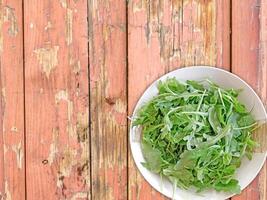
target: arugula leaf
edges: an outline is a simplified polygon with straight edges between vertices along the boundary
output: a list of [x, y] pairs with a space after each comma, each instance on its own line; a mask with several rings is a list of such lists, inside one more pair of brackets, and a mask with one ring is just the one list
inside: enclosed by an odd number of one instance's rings
[[216, 111], [214, 107], [211, 107], [209, 110], [209, 117], [208, 119], [210, 124], [213, 129], [214, 132], [217, 133], [220, 131], [221, 127], [220, 121], [218, 119]]
[[214, 188], [218, 191], [222, 191], [229, 192], [237, 194], [240, 194], [241, 190], [240, 186], [238, 185], [238, 181], [234, 179], [232, 179], [229, 183], [225, 184], [224, 184], [220, 182], [216, 183], [214, 186]]
[[204, 90], [204, 89], [203, 85], [202, 85], [196, 81], [192, 80], [187, 80], [187, 82], [186, 80], [187, 84], [191, 86], [195, 89], [200, 90]]
[[186, 89], [186, 85], [184, 85], [178, 82], [175, 78], [170, 78], [172, 79], [167, 79], [164, 83], [161, 81], [159, 81], [158, 88], [161, 94], [162, 93], [171, 93], [176, 94], [183, 93]]
[[146, 160], [146, 162], [142, 164], [146, 167], [146, 168], [154, 172], [159, 173], [161, 170], [161, 165], [162, 161], [161, 156], [161, 152], [157, 149], [153, 148], [151, 144], [150, 143], [143, 140], [142, 145], [142, 150], [144, 154], [144, 156]]
[[239, 119], [237, 123], [238, 123], [239, 127], [243, 127], [251, 125], [255, 123], [255, 119], [250, 115], [246, 115], [244, 116], [243, 116]]
[[206, 85], [199, 81], [188, 80], [184, 83], [179, 82], [174, 77], [158, 83], [158, 95], [151, 100], [144, 104], [133, 119], [133, 126], [142, 126], [142, 141], [141, 146], [145, 161], [143, 164], [147, 169], [166, 177], [176, 186], [185, 189], [192, 187], [196, 188], [198, 192], [208, 189], [213, 189], [220, 191], [239, 193], [240, 189], [238, 182], [234, 177], [236, 170], [240, 166], [243, 156], [247, 156], [250, 160], [254, 149], [257, 144], [251, 137], [252, 130], [257, 127], [257, 123], [247, 109], [238, 99], [241, 90], [220, 88], [219, 86], [209, 80], [205, 80]]
[[242, 114], [247, 113], [247, 111], [244, 105], [238, 101], [236, 99], [234, 102], [234, 107], [235, 111]]

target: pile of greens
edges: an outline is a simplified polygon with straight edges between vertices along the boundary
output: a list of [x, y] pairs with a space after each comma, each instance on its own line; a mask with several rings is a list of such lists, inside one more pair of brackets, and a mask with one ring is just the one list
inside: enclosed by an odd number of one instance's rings
[[158, 94], [141, 108], [133, 120], [133, 126], [140, 126], [142, 129], [141, 144], [144, 157], [146, 162], [142, 164], [149, 170], [166, 177], [176, 186], [185, 189], [192, 187], [196, 188], [198, 192], [208, 189], [214, 189], [218, 191], [223, 191], [236, 193], [240, 193], [240, 187], [237, 180], [233, 179], [236, 170], [240, 165], [242, 157], [246, 156], [251, 159], [254, 147], [258, 144], [251, 137], [252, 131], [257, 127], [257, 123], [246, 108], [237, 98], [241, 91], [233, 89], [224, 89], [209, 80], [199, 81], [200, 82], [188, 80], [184, 83], [178, 81], [174, 78], [158, 83]]

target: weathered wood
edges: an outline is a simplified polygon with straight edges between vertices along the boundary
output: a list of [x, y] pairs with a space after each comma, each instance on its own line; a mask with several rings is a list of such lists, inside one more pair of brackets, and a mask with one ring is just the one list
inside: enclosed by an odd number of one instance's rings
[[[266, 56], [266, 15], [264, 9], [266, 9], [266, 3], [255, 0], [249, 0], [245, 2], [232, 1], [232, 69], [233, 73], [237, 74], [249, 83], [258, 93], [262, 98], [262, 100], [266, 103], [267, 92], [266, 87], [267, 67], [265, 58]], [[266, 184], [267, 180], [266, 173], [266, 163], [261, 172], [253, 182], [239, 195], [231, 199], [234, 200], [248, 199], [252, 200], [266, 200]]]
[[24, 7], [25, 51], [25, 93], [26, 114], [26, 157], [27, 199], [31, 200], [40, 199], [90, 199], [90, 155], [89, 133], [88, 124], [89, 120], [88, 55], [87, 22], [87, 1], [65, 0], [24, 0]]
[[[156, 1], [134, 0], [129, 2], [128, 17], [128, 39], [129, 64], [128, 73], [128, 86], [129, 102], [128, 107], [130, 116], [137, 100], [148, 85], [154, 80], [165, 73], [178, 67], [192, 65], [215, 65], [230, 70], [230, 2], [225, 0], [197, 1], [192, 0], [188, 1]], [[165, 198], [152, 189], [139, 173], [136, 168], [130, 151], [128, 155], [129, 161], [129, 173], [128, 177], [129, 181], [129, 199], [163, 199]]]
[[[267, 6], [267, 2], [262, 0], [261, 2], [260, 9], [260, 27], [259, 38], [260, 42], [259, 47], [260, 52], [259, 59], [259, 75], [261, 78], [262, 79], [258, 80], [258, 84], [259, 90], [261, 94], [261, 97], [265, 105], [266, 110], [267, 108], [267, 22], [267, 12], [266, 14]], [[267, 198], [266, 196], [265, 200]]]
[[24, 110], [23, 77], [23, 41], [22, 2], [14, 0], [0, 0], [0, 64], [1, 72], [0, 70], [1, 82], [1, 119], [2, 127], [0, 131], [2, 143], [0, 148], [1, 154], [0, 168], [1, 172], [0, 195], [5, 199], [25, 199], [25, 181], [24, 148]]
[[[127, 170], [129, 182], [128, 194], [130, 199], [165, 199], [161, 195], [153, 190], [138, 172], [132, 159], [131, 152], [127, 153], [127, 88], [129, 97], [128, 116], [131, 114], [137, 100], [148, 85], [162, 74], [179, 67], [191, 65], [215, 65], [229, 70], [232, 56], [232, 71], [245, 79], [256, 89], [265, 103], [267, 103], [267, 64], [266, 60], [267, 50], [266, 40], [267, 36], [266, 13], [267, 5], [266, 1], [250, 0], [244, 2], [232, 1], [232, 44], [230, 48], [230, 0], [175, 0], [169, 1], [157, 0], [153, 1], [139, 0], [129, 1], [128, 14], [128, 45], [129, 61], [127, 86], [126, 53], [127, 44], [126, 37], [126, 1], [99, 0], [99, 1], [87, 0], [51, 0], [43, 1], [24, 0], [25, 53], [26, 127], [24, 126], [23, 61], [23, 24], [22, 1], [10, 0], [0, 0], [0, 114], [0, 195], [7, 199], [25, 199], [25, 169], [27, 177], [27, 199], [127, 199]], [[266, 163], [259, 175], [242, 194], [233, 198], [235, 200], [266, 199], [267, 166]], [[88, 86], [88, 63], [87, 12], [89, 13], [90, 90]], [[89, 137], [89, 89], [90, 91], [91, 141]], [[90, 185], [90, 147], [92, 160], [92, 189]], [[24, 152], [24, 127], [26, 129], [26, 152]], [[27, 170], [24, 165], [25, 157]], [[92, 197], [88, 194], [91, 189]], [[232, 55], [229, 54], [232, 46]], [[127, 169], [127, 156], [129, 165]]]
[[[4, 185], [4, 179], [5, 175], [4, 168], [4, 147], [3, 149], [4, 143], [2, 135], [0, 138], [0, 146], [1, 144], [0, 153], [0, 198], [3, 198], [5, 192]], [[3, 130], [3, 118], [2, 114], [0, 116], [0, 130]], [[2, 97], [3, 99], [1, 92], [0, 94], [0, 113], [2, 113], [3, 109], [2, 106]], [[1, 83], [1, 79], [0, 82], [0, 88], [2, 88]], [[2, 131], [1, 132], [2, 134]]]
[[224, 69], [230, 71], [230, 65], [231, 59], [230, 61], [231, 55], [231, 50], [230, 52], [231, 46], [230, 47], [231, 42], [230, 40], [231, 24], [231, 20], [230, 16], [231, 10], [231, 5], [229, 0], [219, 0], [217, 1], [216, 2], [216, 49], [217, 55], [216, 66]]
[[[266, 14], [267, 6], [267, 2], [262, 0], [261, 2], [260, 9], [260, 44], [259, 49], [260, 47], [259, 64], [259, 76], [261, 77], [259, 81], [259, 90], [261, 95], [261, 99], [262, 99], [265, 105], [266, 110], [267, 108], [267, 22], [267, 12]], [[267, 162], [265, 162], [265, 164], [262, 169], [259, 175], [259, 185], [260, 197], [262, 200], [267, 199]], [[266, 150], [267, 147], [265, 145], [264, 149]]]
[[126, 82], [126, 14], [126, 1], [116, 0], [103, 0], [97, 1], [89, 0], [89, 30], [90, 74], [90, 96], [91, 118], [91, 133], [92, 185], [92, 199], [120, 199], [122, 200], [127, 199], [127, 113]]
[[[3, 110], [2, 104], [3, 106], [2, 100], [3, 102], [2, 97], [3, 99], [2, 93], [0, 93], [0, 114], [1, 112], [0, 119], [0, 128], [1, 132], [0, 143], [1, 146], [0, 151], [0, 198], [2, 198], [5, 192], [4, 185], [4, 179], [5, 175], [4, 168], [4, 143], [2, 134], [3, 126], [3, 118], [2, 114]], [[0, 77], [0, 88], [2, 88], [1, 74]]]

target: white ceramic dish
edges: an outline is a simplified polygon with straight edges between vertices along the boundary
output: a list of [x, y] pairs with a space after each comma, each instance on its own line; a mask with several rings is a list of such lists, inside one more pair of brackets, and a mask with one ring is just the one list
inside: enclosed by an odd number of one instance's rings
[[[243, 90], [239, 98], [242, 103], [244, 103], [249, 110], [253, 107], [252, 113], [257, 120], [267, 120], [267, 115], [263, 104], [258, 96], [254, 91], [247, 83], [237, 76], [224, 70], [212, 67], [198, 66], [192, 67], [182, 68], [171, 72], [163, 76], [150, 85], [143, 94], [136, 105], [133, 115], [134, 116], [139, 108], [146, 102], [150, 100], [153, 96], [157, 95], [157, 84], [159, 80], [164, 80], [170, 77], [174, 77], [179, 80], [183, 81], [190, 80], [202, 80], [208, 78], [224, 88], [234, 88], [238, 89], [242, 88]], [[174, 198], [176, 200], [221, 200], [226, 199], [234, 195], [229, 193], [217, 192], [214, 190], [206, 191], [199, 194], [196, 193], [192, 190], [183, 190], [178, 188], [173, 192], [173, 185], [165, 178], [162, 183], [159, 175], [153, 173], [142, 166], [141, 162], [144, 162], [144, 158], [142, 154], [140, 143], [140, 130], [131, 126], [130, 133], [130, 144], [133, 157], [136, 164], [139, 170], [148, 183], [158, 191], [170, 198]], [[263, 165], [266, 159], [266, 152], [262, 153], [255, 153], [251, 161], [245, 158], [243, 159], [241, 167], [237, 171], [236, 177], [239, 181], [242, 190], [256, 177]]]

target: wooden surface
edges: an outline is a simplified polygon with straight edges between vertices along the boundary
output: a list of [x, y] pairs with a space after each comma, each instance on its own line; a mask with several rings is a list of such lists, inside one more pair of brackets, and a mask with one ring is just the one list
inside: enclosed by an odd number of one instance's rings
[[[262, 52], [266, 45], [267, 44], [262, 41], [267, 39], [262, 38], [263, 34], [266, 30], [266, 21], [264, 11], [267, 8], [263, 0], [260, 6], [260, 2], [256, 0], [249, 0], [244, 4], [240, 4], [236, 1], [233, 1], [232, 8], [232, 72], [240, 76], [252, 86], [262, 98], [266, 105], [267, 101], [266, 97], [267, 93], [266, 85], [267, 77], [266, 64], [265, 58], [267, 54]], [[267, 193], [266, 195], [267, 185], [267, 179], [266, 162], [260, 173], [246, 189], [239, 195], [231, 199], [236, 200], [249, 199], [254, 200], [263, 199], [267, 199]], [[262, 40], [260, 43], [260, 39]]]
[[1, 95], [0, 122], [2, 129], [0, 130], [1, 136], [0, 142], [1, 142], [0, 152], [1, 156], [0, 161], [0, 193], [7, 199], [25, 199], [26, 188], [25, 181], [25, 154], [24, 150], [25, 142], [24, 109], [24, 79], [23, 56], [23, 6], [21, 1], [13, 0], [1, 0], [0, 3], [1, 14], [0, 23], [0, 65]]
[[89, 142], [89, 79], [88, 74], [87, 1], [82, 1], [26, 0], [24, 3], [24, 48], [25, 58], [24, 63], [25, 75], [25, 123], [26, 129], [25, 142], [26, 146], [25, 151], [26, 158], [25, 162], [26, 166], [26, 199], [68, 199], [89, 198], [90, 194], [90, 154], [89, 150], [91, 145]]
[[[129, 60], [128, 71], [128, 92], [129, 98], [128, 111], [130, 116], [138, 99], [146, 87], [153, 81], [160, 76], [174, 69], [188, 65], [215, 65], [230, 70], [230, 28], [229, 23], [230, 15], [230, 4], [226, 1], [174, 1], [170, 2], [162, 1], [140, 1], [136, 0], [129, 3], [128, 17], [128, 56]], [[164, 197], [150, 187], [136, 168], [130, 152], [128, 153], [129, 165], [129, 174], [128, 176], [129, 186], [128, 190], [129, 194], [129, 199], [135, 200], [140, 199], [152, 200], [153, 199], [164, 199]]]
[[[131, 115], [137, 100], [149, 84], [160, 76], [174, 69], [191, 65], [213, 65], [233, 72], [248, 81], [258, 93], [266, 105], [267, 99], [267, 3], [262, 0], [231, 1], [227, 0], [128, 0], [0, 0], [0, 144], [0, 199], [12, 200], [61, 199], [78, 200], [82, 199], [103, 200], [158, 200], [167, 199], [150, 187], [135, 167], [128, 144], [128, 127], [127, 116]], [[234, 200], [267, 200], [267, 164], [256, 178], [240, 195], [232, 198]]]
[[91, 159], [92, 173], [91, 180], [92, 184], [91, 189], [91, 199], [115, 199], [122, 200], [127, 199], [127, 113], [126, 74], [127, 70], [126, 47], [126, 2], [119, 0], [109, 0], [111, 1], [102, 0], [98, 1], [90, 0], [88, 5], [89, 11], [89, 41], [90, 75], [90, 93], [91, 139]]

